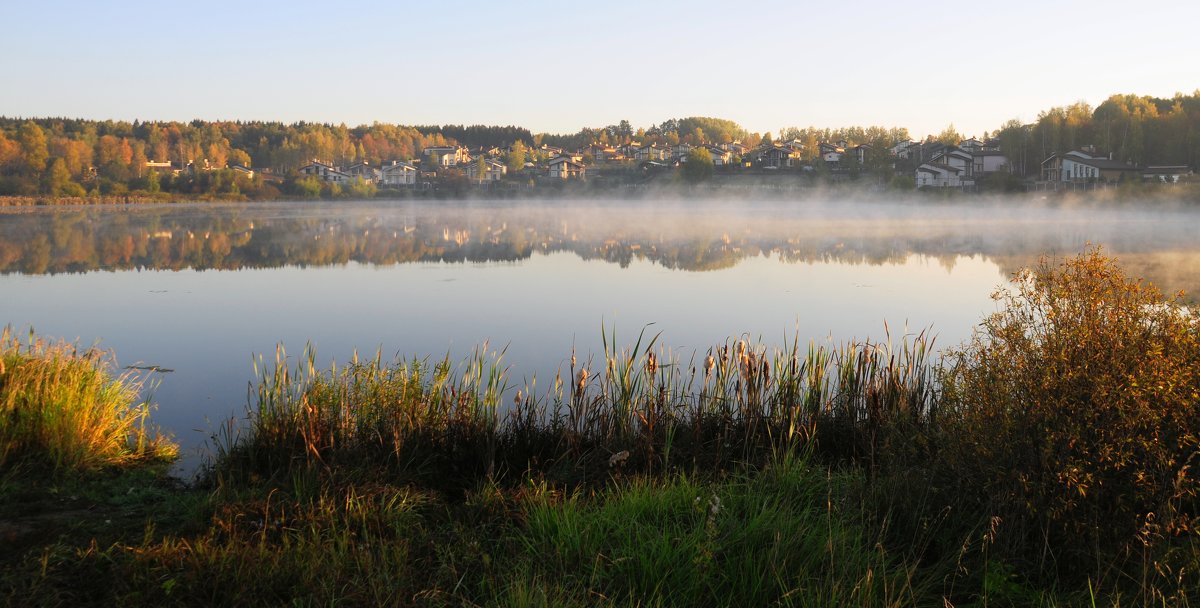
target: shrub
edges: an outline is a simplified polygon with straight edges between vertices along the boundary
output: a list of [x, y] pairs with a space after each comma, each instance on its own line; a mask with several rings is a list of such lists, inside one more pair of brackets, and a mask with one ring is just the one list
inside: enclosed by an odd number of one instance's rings
[[984, 321], [973, 340], [956, 354], [945, 381], [945, 407], [951, 414], [944, 439], [943, 463], [962, 492], [973, 492], [990, 515], [999, 516], [1008, 549], [1042, 572], [1102, 578], [1104, 566], [1123, 568], [1126, 559], [1139, 559], [1180, 541], [1194, 548], [1198, 483], [1193, 469], [1200, 459], [1200, 313], [1181, 305], [1180, 296], [1165, 299], [1155, 287], [1125, 277], [1114, 260], [1093, 249], [1057, 265], [1045, 261], [1014, 276], [1015, 288], [995, 294], [1005, 308]]

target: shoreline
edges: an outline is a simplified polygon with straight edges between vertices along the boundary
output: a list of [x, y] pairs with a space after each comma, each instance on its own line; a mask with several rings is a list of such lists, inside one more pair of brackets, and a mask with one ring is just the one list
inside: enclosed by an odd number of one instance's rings
[[204, 203], [342, 202], [359, 201], [449, 201], [510, 200], [514, 201], [623, 199], [633, 201], [649, 201], [674, 197], [703, 200], [729, 200], [808, 201], [841, 197], [852, 202], [883, 199], [895, 202], [919, 202], [939, 204], [968, 203], [984, 200], [1027, 202], [1045, 201], [1053, 203], [1120, 204], [1154, 203], [1200, 205], [1200, 184], [1118, 186], [1091, 190], [1025, 190], [1017, 192], [968, 192], [956, 190], [897, 190], [878, 185], [868, 186], [840, 183], [818, 184], [764, 184], [711, 183], [703, 184], [656, 183], [609, 185], [588, 184], [558, 184], [534, 187], [506, 184], [498, 188], [451, 188], [420, 190], [380, 190], [374, 197], [305, 197], [290, 195], [256, 198], [240, 195], [201, 195], [166, 193], [138, 193], [90, 196], [0, 195], [0, 208], [99, 206]]

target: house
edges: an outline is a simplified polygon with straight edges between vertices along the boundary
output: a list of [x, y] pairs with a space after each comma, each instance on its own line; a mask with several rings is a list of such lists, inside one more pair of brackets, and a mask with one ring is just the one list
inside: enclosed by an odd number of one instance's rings
[[251, 179], [254, 179], [255, 171], [243, 165], [236, 164], [229, 167], [229, 169], [235, 172], [245, 176]]
[[351, 176], [343, 172], [338, 168], [330, 164], [314, 159], [313, 161], [299, 169], [299, 173], [303, 175], [314, 176], [326, 182], [339, 183], [345, 183], [352, 180]]
[[824, 142], [818, 144], [818, 155], [826, 164], [839, 164], [842, 156], [845, 152], [845, 146]]
[[974, 185], [974, 181], [964, 174], [966, 169], [941, 163], [926, 162], [920, 165], [916, 170], [916, 187], [960, 188]]
[[914, 142], [910, 140], [906, 141], [898, 142], [889, 149], [891, 155], [898, 158], [908, 158], [912, 155], [914, 146], [919, 146]]
[[803, 156], [806, 150], [805, 143], [797, 139], [792, 140], [781, 144], [791, 149], [799, 154]]
[[958, 145], [958, 147], [970, 153], [973, 153], [982, 150], [985, 143], [973, 137], [962, 141]]
[[705, 147], [708, 151], [712, 159], [713, 165], [718, 167], [732, 164], [733, 160], [733, 153], [730, 151], [714, 145], [707, 145]]
[[671, 157], [676, 160], [686, 159], [693, 149], [693, 146], [685, 142], [681, 142], [671, 148]]
[[800, 159], [800, 154], [794, 150], [785, 146], [777, 145], [773, 145], [760, 151], [758, 154], [760, 164], [763, 168], [776, 169], [783, 167], [791, 167], [797, 165]]
[[867, 157], [870, 153], [872, 149], [870, 145], [866, 144], [860, 144], [852, 148], [852, 153], [860, 165], [865, 163]]
[[385, 186], [411, 186], [417, 184], [418, 169], [413, 165], [403, 162], [393, 160], [390, 164], [384, 165], [380, 170], [380, 183]]
[[438, 146], [434, 147], [429, 147], [422, 150], [422, 156], [429, 162], [422, 165], [432, 171], [439, 167], [453, 167], [463, 163], [468, 162], [471, 158], [469, 151], [461, 146]]
[[1180, 165], [1176, 166], [1148, 166], [1142, 172], [1142, 177], [1143, 181], [1147, 181], [1163, 183], [1178, 183], [1181, 178], [1192, 174], [1191, 168], [1185, 166]]
[[974, 158], [970, 153], [955, 146], [944, 146], [923, 161], [925, 163], [936, 165], [946, 165], [960, 170], [961, 174], [965, 177], [972, 176], [974, 168]]
[[615, 148], [598, 143], [594, 143], [583, 150], [585, 155], [591, 155], [595, 162], [602, 162], [619, 160], [623, 160], [623, 156], [619, 154]]
[[666, 148], [661, 148], [655, 143], [651, 143], [637, 148], [634, 155], [634, 159], [640, 162], [647, 161], [666, 161], [670, 156], [670, 150]]
[[973, 163], [972, 175], [978, 176], [1003, 171], [1009, 171], [1010, 167], [1008, 159], [1002, 152], [994, 150], [981, 149], [972, 153]]
[[1075, 150], [1062, 154], [1055, 154], [1042, 162], [1042, 176], [1044, 181], [1073, 182], [1084, 182], [1093, 181], [1113, 183], [1142, 176], [1141, 170], [1136, 166], [1104, 156], [1095, 155], [1094, 150]]
[[464, 165], [464, 173], [468, 179], [479, 183], [500, 181], [507, 173], [507, 165], [495, 159], [487, 159], [483, 161], [483, 172], [480, 171], [481, 167], [479, 162], [472, 162]]
[[553, 179], [560, 179], [564, 180], [575, 179], [584, 179], [586, 174], [586, 168], [581, 164], [568, 157], [560, 156], [549, 161], [549, 177]]
[[378, 169], [372, 167], [366, 162], [362, 162], [352, 165], [343, 171], [353, 179], [360, 178], [365, 182], [374, 183], [378, 182], [380, 178], [380, 173]]
[[618, 153], [622, 155], [627, 159], [632, 159], [636, 158], [637, 150], [641, 147], [641, 143], [634, 141], [617, 148]]

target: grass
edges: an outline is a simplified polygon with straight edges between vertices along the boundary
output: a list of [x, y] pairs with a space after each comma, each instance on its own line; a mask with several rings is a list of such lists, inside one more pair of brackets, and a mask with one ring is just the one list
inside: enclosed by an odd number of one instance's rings
[[44, 474], [61, 475], [155, 461], [169, 461], [177, 455], [176, 446], [147, 427], [151, 404], [138, 399], [143, 385], [129, 373], [113, 375], [114, 363], [110, 354], [94, 349], [80, 351], [75, 345], [64, 342], [48, 342], [30, 333], [24, 344], [7, 326], [0, 334], [0, 469], [30, 468]]
[[[179, 489], [142, 466], [109, 467], [111, 473], [47, 484], [28, 483], [32, 465], [0, 480], [0, 515], [19, 524], [0, 529], [18, 550], [1, 555], [0, 596], [16, 604], [198, 604], [591, 606], [812, 605], [1141, 605], [1186, 606], [1200, 602], [1200, 513], [1193, 471], [1200, 431], [1200, 324], [1194, 312], [1123, 276], [1115, 265], [1094, 250], [1058, 266], [1045, 264], [1017, 277], [1015, 291], [1000, 294], [1007, 306], [947, 360], [933, 360], [933, 340], [924, 334], [803, 349], [794, 341], [776, 350], [737, 339], [688, 357], [664, 349], [644, 331], [631, 347], [619, 348], [615, 334], [605, 335], [602, 361], [575, 357], [544, 393], [508, 386], [502, 353], [482, 348], [465, 361], [368, 358], [318, 370], [311, 348], [295, 361], [282, 352], [257, 366], [258, 387], [245, 424], [225, 427], [199, 486]], [[59, 347], [20, 347], [5, 355], [7, 391], [11, 356], [58, 367], [98, 358]], [[123, 430], [128, 450], [152, 444]], [[22, 448], [20, 462], [34, 462], [39, 448]], [[19, 528], [40, 521], [37, 535]]]
[[216, 442], [216, 456], [208, 475], [215, 481], [307, 472], [347, 480], [371, 471], [457, 491], [482, 477], [506, 483], [532, 475], [570, 485], [606, 483], [612, 475], [698, 470], [709, 471], [763, 464], [779, 450], [812, 446], [832, 458], [883, 466], [895, 443], [935, 417], [937, 369], [928, 361], [934, 341], [921, 333], [892, 343], [855, 342], [833, 349], [815, 345], [802, 352], [794, 342], [774, 352], [739, 339], [709, 350], [701, 365], [655, 346], [643, 333], [631, 348], [617, 351], [615, 336], [606, 336], [603, 365], [580, 364], [575, 356], [545, 394], [508, 388], [501, 354], [482, 348], [455, 371], [450, 361], [355, 359], [346, 365], [318, 371], [311, 348], [293, 362], [281, 348], [272, 365], [258, 365], [258, 391], [244, 427], [225, 429]]

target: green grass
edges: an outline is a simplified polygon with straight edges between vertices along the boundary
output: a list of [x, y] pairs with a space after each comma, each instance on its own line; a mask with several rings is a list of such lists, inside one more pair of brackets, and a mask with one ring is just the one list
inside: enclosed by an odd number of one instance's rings
[[[482, 348], [457, 367], [447, 359], [385, 361], [378, 355], [319, 371], [313, 352], [256, 366], [260, 382], [245, 425], [225, 427], [199, 486], [176, 488], [148, 467], [89, 465], [106, 473], [36, 483], [36, 470], [87, 470], [56, 454], [88, 453], [32, 442], [34, 424], [12, 422], [44, 409], [57, 421], [80, 384], [136, 405], [129, 382], [108, 377], [99, 355], [5, 338], [4, 392], [24, 377], [21, 407], [9, 409], [9, 471], [0, 478], [0, 535], [11, 552], [0, 553], [0, 596], [17, 605], [146, 604], [617, 606], [798, 605], [1062, 606], [1128, 605], [1185, 606], [1200, 603], [1200, 514], [1194, 465], [1200, 454], [1200, 322], [1196, 312], [1124, 278], [1114, 264], [1091, 251], [1074, 260], [1021, 275], [1004, 308], [945, 363], [932, 360], [933, 341], [923, 334], [829, 348], [791, 343], [774, 350], [739, 339], [690, 356], [664, 350], [645, 332], [623, 350], [613, 334], [605, 335], [602, 361], [575, 358], [544, 392], [509, 387], [501, 353]], [[117, 435], [125, 451], [111, 463], [144, 463], [154, 442], [129, 430], [145, 426], [144, 403]]]
[[142, 384], [129, 373], [114, 375], [111, 355], [97, 349], [79, 350], [75, 345], [63, 342], [49, 342], [30, 333], [24, 344], [7, 326], [0, 334], [0, 471], [26, 468], [57, 475], [173, 459], [177, 453], [176, 446], [153, 432], [146, 424], [151, 405], [139, 399]]
[[738, 475], [722, 481], [704, 482], [685, 476], [662, 480], [637, 479], [595, 497], [574, 493], [564, 497], [545, 492], [534, 493], [526, 503], [526, 530], [519, 536], [530, 562], [524, 578], [555, 581], [562, 589], [574, 589], [578, 600], [603, 597], [619, 605], [645, 603], [679, 606], [728, 605], [862, 605], [883, 606], [901, 604], [913, 598], [912, 572], [894, 561], [870, 533], [862, 528], [857, 512], [842, 502], [841, 478], [790, 456], [756, 475]]
[[883, 343], [856, 342], [835, 348], [812, 346], [802, 352], [795, 342], [775, 351], [737, 339], [709, 350], [700, 362], [660, 348], [642, 334], [632, 348], [617, 351], [615, 335], [606, 337], [602, 363], [571, 361], [542, 395], [527, 387], [511, 388], [499, 353], [482, 348], [456, 369], [450, 361], [355, 359], [346, 365], [318, 371], [311, 348], [294, 362], [280, 349], [273, 364], [258, 363], [258, 390], [245, 426], [226, 428], [216, 442], [216, 455], [207, 475], [214, 480], [240, 480], [308, 471], [345, 480], [382, 473], [458, 491], [482, 478], [508, 483], [530, 474], [568, 485], [605, 483], [612, 475], [698, 470], [709, 471], [764, 464], [778, 450], [813, 446], [831, 458], [882, 466], [894, 448], [934, 418], [936, 368], [929, 360], [934, 340], [921, 334]]
[[896, 562], [863, 526], [857, 510], [844, 503], [840, 486], [847, 479], [799, 459], [788, 458], [764, 471], [708, 480], [683, 475], [638, 479], [594, 492], [565, 492], [534, 482], [510, 490], [486, 483], [467, 492], [463, 500], [450, 500], [411, 487], [386, 484], [315, 488], [304, 481], [260, 491], [226, 487], [207, 497], [208, 526], [185, 534], [147, 524], [142, 535], [112, 543], [55, 543], [30, 552], [0, 575], [0, 592], [20, 604], [323, 605], [650, 605], [673, 606], [746, 605], [848, 606], [906, 604], [917, 594], [912, 570]]

